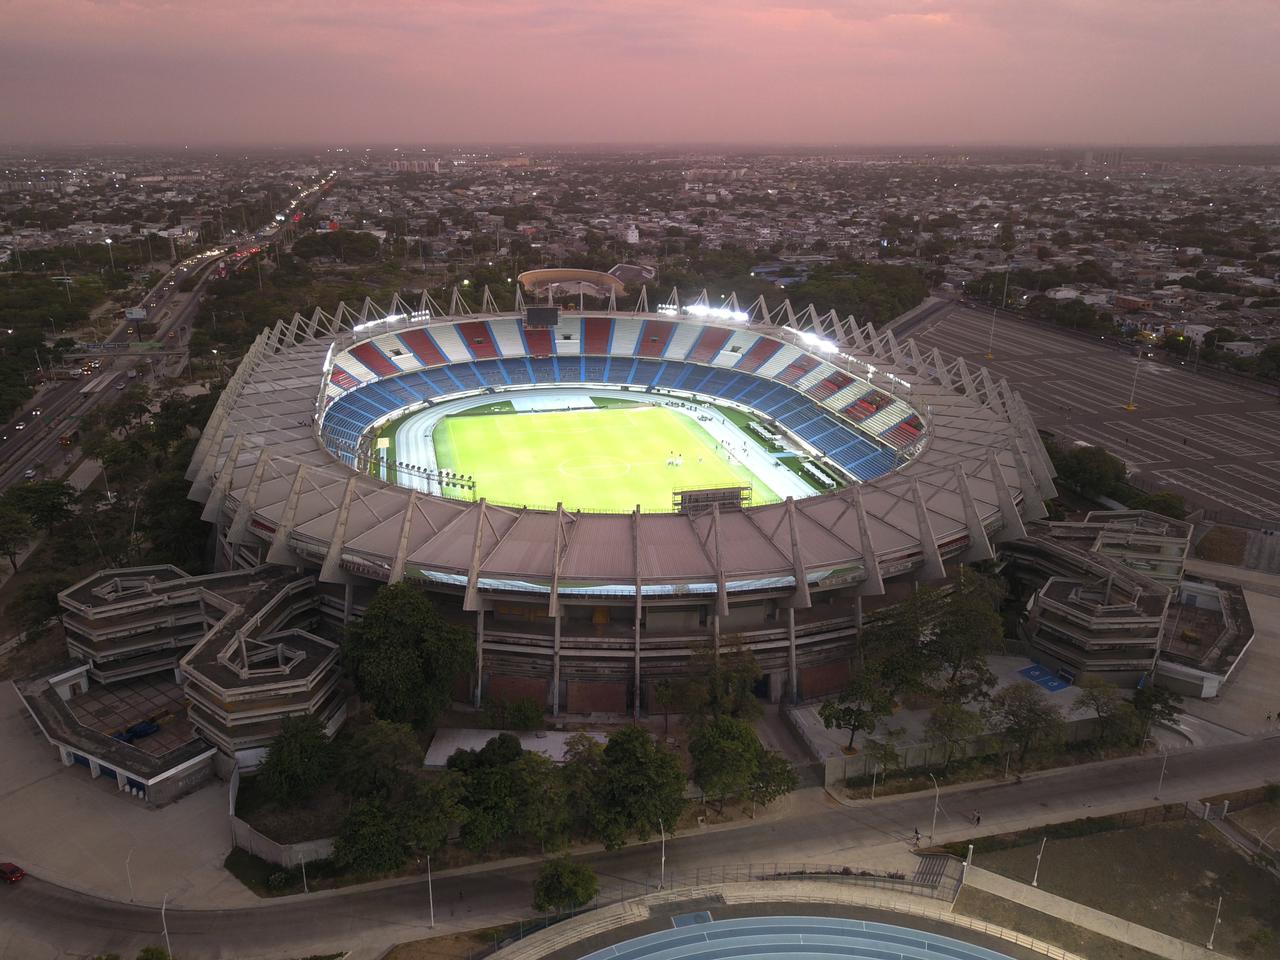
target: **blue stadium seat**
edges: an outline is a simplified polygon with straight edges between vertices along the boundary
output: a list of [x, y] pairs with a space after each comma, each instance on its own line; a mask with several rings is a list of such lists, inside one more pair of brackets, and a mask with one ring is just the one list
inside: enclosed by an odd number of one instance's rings
[[550, 357], [508, 357], [470, 361], [406, 373], [359, 386], [331, 402], [325, 416], [324, 431], [330, 447], [339, 457], [347, 455], [337, 442], [355, 444], [372, 423], [412, 403], [482, 388], [524, 384], [574, 383], [583, 381], [684, 390], [740, 403], [775, 421], [824, 453], [834, 463], [860, 479], [872, 479], [894, 468], [896, 455], [791, 386], [739, 370], [714, 367], [684, 361], [620, 355], [615, 357], [562, 355]]

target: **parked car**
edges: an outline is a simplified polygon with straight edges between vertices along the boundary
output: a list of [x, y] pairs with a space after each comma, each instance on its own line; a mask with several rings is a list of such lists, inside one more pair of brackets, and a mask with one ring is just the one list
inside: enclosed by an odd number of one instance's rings
[[10, 884], [15, 883], [24, 878], [26, 874], [24, 869], [12, 863], [5, 862], [0, 864], [0, 875], [6, 883]]
[[125, 743], [132, 743], [136, 740], [150, 736], [160, 731], [160, 726], [152, 720], [144, 720], [119, 733], [114, 734], [112, 738]]

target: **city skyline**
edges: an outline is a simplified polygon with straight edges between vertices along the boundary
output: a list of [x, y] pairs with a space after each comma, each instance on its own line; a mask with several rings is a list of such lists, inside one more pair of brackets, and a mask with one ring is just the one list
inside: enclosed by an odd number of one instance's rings
[[1092, 0], [1021, 5], [1003, 0], [897, 0], [893, 2], [716, 2], [690, 7], [663, 0], [574, 6], [538, 0], [489, 0], [424, 6], [381, 0], [364, 3], [228, 3], [186, 10], [144, 0], [126, 4], [15, 1], [7, 9], [0, 47], [0, 81], [20, 94], [0, 105], [0, 143], [174, 145], [416, 143], [639, 143], [871, 145], [1253, 144], [1275, 142], [1280, 110], [1270, 92], [1280, 86], [1280, 65], [1266, 48], [1280, 30], [1280, 8], [1260, 0], [1230, 0], [1211, 6], [1138, 0], [1120, 8]]

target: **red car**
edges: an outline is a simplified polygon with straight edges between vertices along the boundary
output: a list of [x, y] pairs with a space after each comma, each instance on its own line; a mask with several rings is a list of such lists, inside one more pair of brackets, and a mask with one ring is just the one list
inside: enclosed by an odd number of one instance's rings
[[12, 863], [0, 863], [0, 875], [6, 883], [12, 884], [17, 882], [25, 877], [25, 870], [18, 866]]

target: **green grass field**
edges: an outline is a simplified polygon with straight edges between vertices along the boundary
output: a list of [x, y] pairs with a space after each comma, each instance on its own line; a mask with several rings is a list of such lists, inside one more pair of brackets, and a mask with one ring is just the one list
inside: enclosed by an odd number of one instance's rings
[[[485, 416], [448, 417], [435, 428], [433, 437], [439, 468], [474, 476], [478, 495], [496, 503], [549, 508], [562, 501], [567, 509], [630, 511], [637, 504], [649, 512], [671, 511], [673, 490], [750, 484], [754, 504], [779, 499], [751, 470], [725, 460], [716, 441], [694, 420], [663, 408], [643, 406]], [[667, 466], [672, 451], [684, 456], [682, 467]]]

